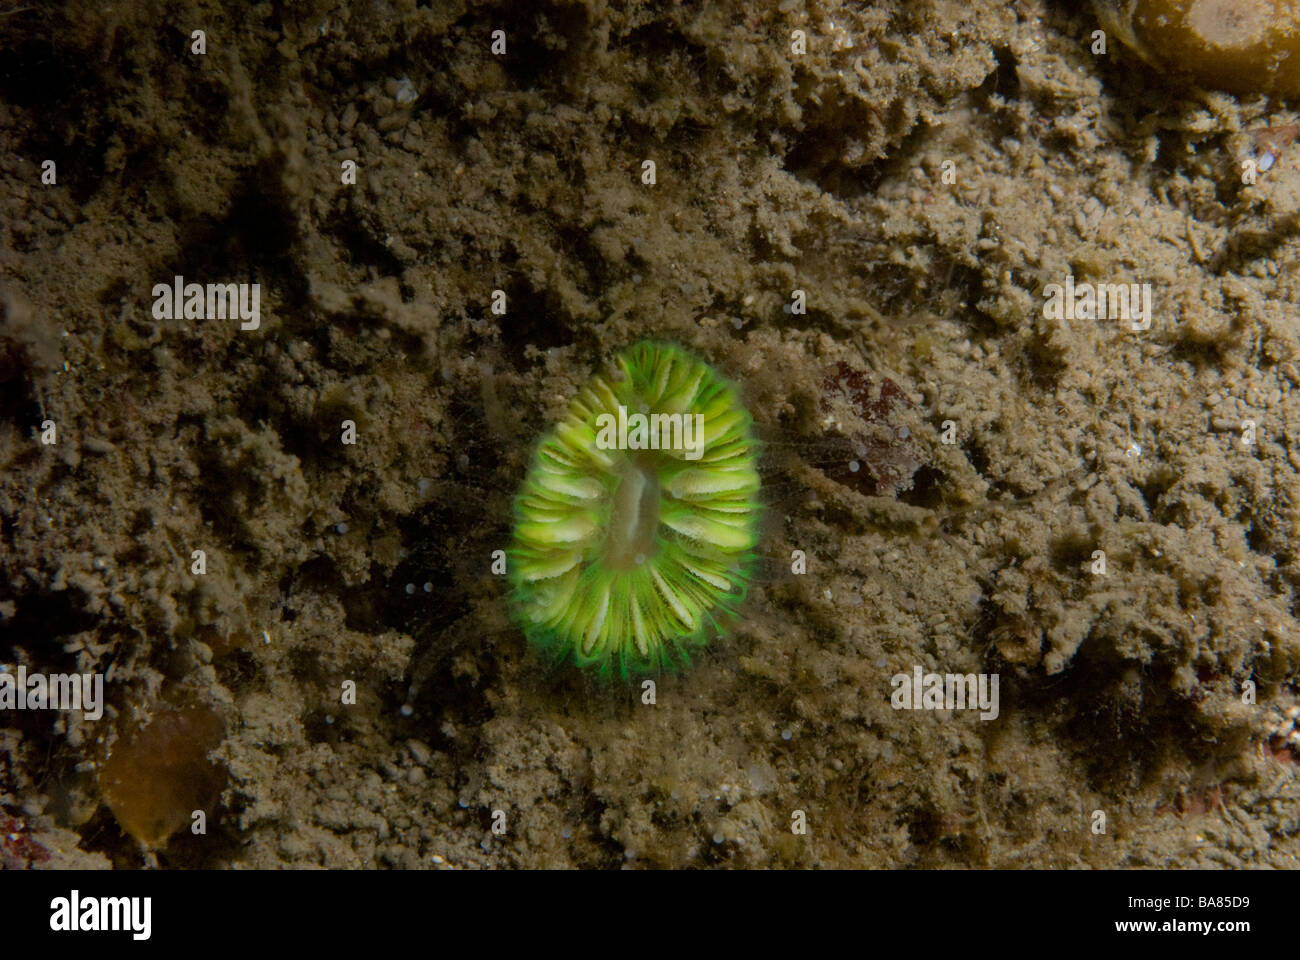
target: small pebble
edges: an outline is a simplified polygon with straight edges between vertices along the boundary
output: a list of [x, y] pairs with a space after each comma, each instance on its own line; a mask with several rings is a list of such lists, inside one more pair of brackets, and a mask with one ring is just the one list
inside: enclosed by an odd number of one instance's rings
[[1265, 0], [1094, 0], [1093, 6], [1104, 32], [1122, 40], [1159, 72], [1150, 74], [1160, 80], [1172, 74], [1193, 79], [1200, 86], [1248, 95], [1293, 95], [1300, 91], [1300, 10], [1294, 3]]
[[394, 94], [394, 98], [399, 105], [405, 105], [414, 102], [418, 96], [414, 86], [408, 78], [404, 76], [397, 83], [396, 90]]
[[406, 746], [413, 759], [418, 763], [422, 765], [427, 764], [431, 757], [431, 752], [428, 746], [419, 741], [413, 739], [407, 741]]

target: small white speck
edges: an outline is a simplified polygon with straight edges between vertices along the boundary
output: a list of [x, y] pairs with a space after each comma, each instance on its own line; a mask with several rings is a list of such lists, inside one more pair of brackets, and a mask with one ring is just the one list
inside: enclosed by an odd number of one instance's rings
[[635, 555], [634, 561], [636, 565], [640, 565], [644, 564], [646, 558], [643, 553], [639, 553]]
[[415, 594], [416, 588], [414, 583], [408, 583], [405, 587], [406, 594], [411, 595]]
[[408, 717], [412, 716], [414, 712], [413, 707], [409, 704], [403, 704], [399, 710], [400, 715], [404, 717]]
[[423, 589], [425, 593], [431, 593], [433, 588], [432, 582], [425, 582], [423, 585]]
[[394, 98], [398, 104], [404, 105], [414, 102], [417, 98], [418, 94], [414, 86], [405, 75], [398, 81], [398, 88]]
[[1142, 452], [1141, 447], [1135, 443], [1131, 443], [1129, 447], [1125, 450], [1125, 455], [1130, 458], [1140, 457]]
[[860, 463], [855, 460], [849, 462], [849, 470], [853, 473], [857, 473], [860, 469]]
[[262, 630], [262, 635], [264, 642], [264, 644], [268, 645], [272, 642], [269, 634], [266, 630]]
[[823, 592], [824, 598], [829, 601], [833, 599], [833, 594], [830, 588], [826, 588]]
[[341, 535], [347, 533], [349, 528], [347, 522], [338, 522], [335, 527], [336, 532]]
[[910, 436], [910, 431], [908, 427], [904, 426], [898, 429], [897, 434], [900, 439], [908, 439]]
[[792, 739], [793, 733], [791, 729], [787, 728], [781, 731], [781, 736], [784, 741], [789, 741]]
[[720, 845], [724, 842], [725, 838], [723, 834], [719, 831], [714, 833], [712, 838], [714, 843]]
[[327, 725], [331, 725], [334, 723], [334, 719], [333, 715], [327, 714], [324, 719]]

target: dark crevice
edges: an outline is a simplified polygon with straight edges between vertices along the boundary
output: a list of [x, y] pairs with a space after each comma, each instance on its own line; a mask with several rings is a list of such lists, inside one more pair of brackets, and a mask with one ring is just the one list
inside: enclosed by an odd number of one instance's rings
[[913, 476], [911, 488], [899, 493], [898, 498], [901, 502], [914, 506], [929, 509], [937, 509], [943, 504], [943, 494], [947, 478], [941, 470], [929, 465], [922, 465]]
[[985, 97], [995, 95], [1006, 101], [1018, 99], [1020, 95], [1020, 80], [1018, 74], [1018, 59], [1012, 50], [1006, 47], [999, 47], [994, 50], [996, 66], [994, 70], [985, 80], [978, 92]]
[[[13, 595], [7, 598], [15, 603], [14, 615], [0, 622], [0, 662], [15, 662], [14, 652], [20, 647], [32, 652], [41, 651], [43, 665], [50, 665], [44, 656], [53, 654], [58, 639], [88, 631], [100, 623], [100, 617], [86, 610], [88, 598], [81, 590], [71, 588], [65, 591], [47, 591]], [[61, 647], [57, 647], [59, 660], [63, 657]]]

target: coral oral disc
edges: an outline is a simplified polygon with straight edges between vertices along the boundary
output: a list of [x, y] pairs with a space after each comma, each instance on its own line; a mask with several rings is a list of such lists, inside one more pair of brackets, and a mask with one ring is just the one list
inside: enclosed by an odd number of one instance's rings
[[736, 389], [703, 362], [677, 347], [642, 342], [617, 357], [616, 375], [596, 376], [573, 400], [564, 419], [542, 439], [515, 505], [516, 523], [509, 558], [512, 612], [531, 642], [553, 656], [624, 677], [689, 664], [689, 649], [707, 643], [709, 632], [744, 599], [759, 528], [757, 448], [751, 415], [740, 405]]

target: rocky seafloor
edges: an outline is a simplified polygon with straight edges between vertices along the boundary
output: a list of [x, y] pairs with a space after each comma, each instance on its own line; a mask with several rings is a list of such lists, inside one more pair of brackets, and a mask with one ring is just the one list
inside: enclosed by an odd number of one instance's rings
[[[1238, 163], [1265, 130], [1297, 121], [1283, 101], [1174, 82], [1116, 42], [1094, 54], [1092, 12], [1044, 0], [729, 3], [321, 3], [69, 3], [0, 15], [0, 661], [7, 670], [103, 676], [104, 716], [15, 710], [0, 718], [0, 854], [6, 867], [767, 867], [1295, 866], [1300, 844], [1296, 611], [1300, 397], [1300, 156], [1282, 136], [1271, 169], [1245, 184]], [[758, 576], [739, 621], [686, 671], [656, 678], [657, 696], [542, 662], [513, 624], [490, 556], [510, 541], [511, 505], [537, 438], [616, 351], [644, 336], [684, 344], [737, 383], [761, 431], [766, 515]], [[1000, 676], [998, 718], [967, 710], [895, 710], [890, 679], [915, 669]], [[1151, 324], [1048, 316], [1043, 291], [1068, 276], [1079, 283], [1151, 285]], [[156, 314], [155, 284], [259, 283], [261, 323]]]

